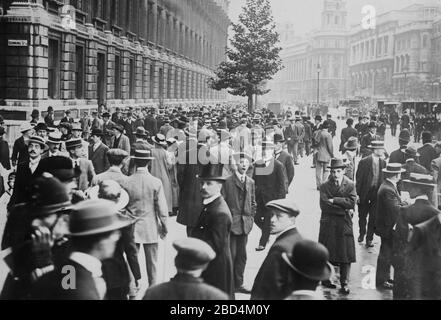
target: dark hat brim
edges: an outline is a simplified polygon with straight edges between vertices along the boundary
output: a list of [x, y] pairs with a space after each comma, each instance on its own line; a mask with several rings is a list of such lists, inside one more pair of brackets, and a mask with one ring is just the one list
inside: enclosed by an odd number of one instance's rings
[[306, 278], [311, 280], [318, 281], [322, 281], [329, 280], [331, 277], [333, 272], [333, 268], [331, 264], [327, 262], [323, 270], [319, 273], [315, 274], [309, 273], [310, 274], [301, 271], [292, 264], [286, 252], [282, 253], [282, 259], [283, 259], [285, 263], [287, 263], [289, 267], [297, 273]]
[[37, 210], [33, 210], [32, 214], [33, 218], [43, 218], [53, 214], [56, 214], [61, 215], [61, 214], [69, 212], [72, 208], [73, 206], [71, 202], [67, 200], [67, 202], [39, 207]]
[[105, 227], [93, 229], [87, 231], [81, 232], [70, 232], [66, 234], [67, 236], [74, 237], [80, 237], [93, 235], [105, 233], [122, 229], [136, 222], [138, 220], [123, 220], [119, 218], [118, 217], [118, 221], [116, 221], [110, 225]]

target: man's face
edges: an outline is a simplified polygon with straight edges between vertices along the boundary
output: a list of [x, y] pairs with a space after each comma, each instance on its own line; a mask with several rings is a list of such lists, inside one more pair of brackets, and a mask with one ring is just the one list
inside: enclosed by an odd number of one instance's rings
[[77, 130], [73, 130], [75, 131], [72, 131], [72, 134], [73, 138], [81, 138], [82, 131]]
[[103, 117], [103, 121], [107, 123], [110, 119], [109, 117]]
[[71, 155], [77, 158], [80, 158], [82, 155], [82, 147], [80, 146], [70, 150]]
[[205, 181], [203, 181], [201, 187], [202, 198], [205, 199], [207, 199], [218, 194], [220, 194], [222, 187], [222, 183], [217, 181], [209, 180]]
[[280, 211], [276, 209], [271, 209], [272, 213], [272, 215], [270, 223], [270, 232], [272, 235], [281, 233], [289, 227], [293, 225], [294, 225], [294, 218], [291, 217], [287, 214]]
[[248, 170], [250, 166], [250, 162], [249, 160], [245, 158], [241, 158], [237, 166], [238, 171], [241, 175], [245, 174]]
[[375, 128], [369, 128], [370, 133], [373, 135], [375, 135], [377, 131], [377, 128], [373, 127]]
[[39, 136], [43, 138], [44, 139], [46, 139], [47, 135], [47, 131], [45, 130], [38, 130], [37, 132], [37, 136]]
[[275, 152], [278, 152], [283, 149], [283, 143], [279, 142], [275, 144]]
[[96, 143], [100, 142], [101, 139], [97, 136], [93, 135], [95, 136], [91, 136], [91, 141], [92, 139], [93, 144], [98, 144]]
[[61, 127], [60, 130], [63, 135], [69, 134], [68, 133], [68, 129], [64, 127]]
[[345, 170], [340, 168], [338, 169], [333, 169], [330, 171], [332, 179], [335, 181], [340, 181], [342, 178], [344, 174]]
[[113, 129], [113, 135], [116, 137], [120, 135], [120, 131], [116, 129]]
[[379, 157], [383, 157], [385, 153], [385, 150], [383, 149], [375, 149], [374, 148], [373, 153]]
[[47, 144], [51, 153], [55, 153], [59, 151], [60, 149], [60, 144], [48, 143]]
[[30, 143], [28, 147], [28, 152], [31, 159], [35, 159], [35, 158], [39, 157], [42, 151], [42, 148], [40, 144], [36, 143]]

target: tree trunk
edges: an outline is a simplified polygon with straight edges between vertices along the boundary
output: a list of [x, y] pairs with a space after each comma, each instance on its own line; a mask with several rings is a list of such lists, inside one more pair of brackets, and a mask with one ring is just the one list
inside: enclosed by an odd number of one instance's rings
[[255, 98], [255, 103], [254, 104], [257, 109], [258, 105], [258, 96], [256, 93]]
[[253, 102], [254, 102], [253, 98], [253, 94], [249, 94], [251, 95], [248, 95], [248, 111], [250, 114], [254, 111], [254, 107]]

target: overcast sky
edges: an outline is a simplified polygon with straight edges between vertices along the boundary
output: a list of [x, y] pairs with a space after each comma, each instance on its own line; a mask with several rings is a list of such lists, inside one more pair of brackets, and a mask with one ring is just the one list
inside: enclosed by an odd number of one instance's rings
[[[270, 0], [273, 8], [273, 13], [277, 23], [293, 22], [297, 35], [301, 35], [312, 30], [320, 27], [320, 20], [323, 7], [323, 0]], [[408, 5], [416, 3], [431, 2], [441, 2], [438, 0], [346, 0], [346, 5], [348, 12], [348, 16], [350, 24], [355, 24], [360, 22], [362, 17], [361, 10], [364, 5], [373, 5], [376, 9], [378, 14], [386, 11], [403, 8]], [[236, 21], [246, 0], [230, 0], [230, 16], [233, 21]]]

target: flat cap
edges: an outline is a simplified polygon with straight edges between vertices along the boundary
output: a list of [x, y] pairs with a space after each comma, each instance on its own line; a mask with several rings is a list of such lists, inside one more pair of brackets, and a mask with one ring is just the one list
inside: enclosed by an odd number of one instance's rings
[[184, 239], [178, 239], [173, 243], [173, 247], [177, 250], [177, 254], [175, 262], [177, 268], [187, 270], [196, 270], [201, 268], [211, 261], [216, 257], [216, 254], [212, 248], [205, 242], [201, 240], [193, 238], [188, 238]]
[[290, 199], [280, 199], [278, 200], [274, 200], [266, 204], [267, 209], [268, 208], [274, 208], [291, 216], [297, 217], [300, 213], [300, 211], [298, 207], [294, 201]]

